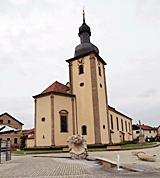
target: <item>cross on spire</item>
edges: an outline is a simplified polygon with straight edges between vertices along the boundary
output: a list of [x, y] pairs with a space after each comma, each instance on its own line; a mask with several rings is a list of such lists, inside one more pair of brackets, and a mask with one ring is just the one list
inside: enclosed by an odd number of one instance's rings
[[83, 24], [85, 24], [85, 11], [84, 10], [85, 6], [83, 6], [83, 14], [82, 12], [83, 16]]

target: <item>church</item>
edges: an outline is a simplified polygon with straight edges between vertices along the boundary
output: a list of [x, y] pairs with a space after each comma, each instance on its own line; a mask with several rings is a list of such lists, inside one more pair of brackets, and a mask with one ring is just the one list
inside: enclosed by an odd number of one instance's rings
[[132, 119], [118, 111], [114, 108], [108, 105], [105, 71], [106, 62], [100, 57], [98, 48], [90, 42], [91, 30], [85, 21], [85, 14], [83, 10], [83, 24], [80, 26], [78, 35], [80, 38], [80, 44], [75, 49], [75, 53], [73, 58], [66, 60], [69, 65], [69, 82], [62, 84], [56, 81], [41, 93], [33, 97], [35, 101], [35, 116], [34, 125], [35, 123], [34, 139], [27, 141], [27, 147], [40, 147], [63, 146], [67, 146], [67, 138], [72, 135], [79, 134], [85, 137], [88, 145], [105, 144], [119, 143], [125, 141], [133, 140], [132, 127]]

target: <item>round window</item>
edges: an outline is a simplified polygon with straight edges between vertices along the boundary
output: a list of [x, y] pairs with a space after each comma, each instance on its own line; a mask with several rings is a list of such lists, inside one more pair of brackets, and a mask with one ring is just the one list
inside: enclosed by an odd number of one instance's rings
[[45, 120], [44, 116], [42, 119], [42, 122], [46, 121]]
[[83, 82], [81, 83], [80, 84], [81, 87], [85, 85], [84, 84]]

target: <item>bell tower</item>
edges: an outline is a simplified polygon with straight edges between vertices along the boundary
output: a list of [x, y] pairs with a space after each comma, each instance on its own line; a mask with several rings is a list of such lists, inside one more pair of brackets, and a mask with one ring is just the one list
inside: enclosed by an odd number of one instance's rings
[[77, 47], [76, 45], [74, 57], [66, 61], [69, 63], [70, 92], [76, 95], [76, 102], [75, 107], [77, 115], [76, 122], [77, 134], [82, 134], [87, 140], [87, 144], [104, 144], [111, 143], [111, 138], [109, 126], [108, 106], [107, 93], [105, 74], [105, 67], [106, 63], [99, 55], [99, 50], [95, 45], [90, 42], [91, 31], [90, 27], [86, 24], [85, 19], [85, 14], [83, 9], [83, 24], [80, 26], [78, 35], [80, 38], [80, 43]]

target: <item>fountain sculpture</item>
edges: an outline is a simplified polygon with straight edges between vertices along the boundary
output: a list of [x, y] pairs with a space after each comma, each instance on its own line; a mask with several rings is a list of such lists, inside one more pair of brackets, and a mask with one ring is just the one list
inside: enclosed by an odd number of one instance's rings
[[77, 134], [79, 135], [73, 135], [68, 138], [67, 141], [69, 147], [70, 153], [72, 159], [84, 159], [88, 156], [87, 149], [86, 139], [81, 135]]

